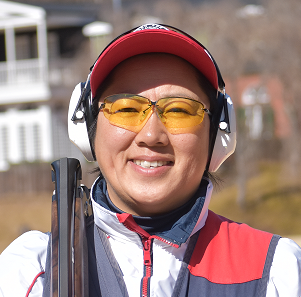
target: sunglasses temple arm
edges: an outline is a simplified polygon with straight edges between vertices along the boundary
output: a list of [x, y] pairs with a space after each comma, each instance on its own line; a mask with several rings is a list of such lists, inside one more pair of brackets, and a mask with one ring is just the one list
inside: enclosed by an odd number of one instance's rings
[[98, 108], [96, 116], [97, 115], [98, 115], [101, 110], [105, 107], [105, 103], [102, 103], [99, 108]]

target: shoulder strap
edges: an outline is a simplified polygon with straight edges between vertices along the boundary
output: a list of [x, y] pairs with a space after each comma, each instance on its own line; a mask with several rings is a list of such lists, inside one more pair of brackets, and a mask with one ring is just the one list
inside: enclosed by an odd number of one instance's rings
[[263, 272], [258, 289], [258, 297], [266, 297], [267, 285], [269, 278], [270, 274], [270, 270], [272, 263], [276, 247], [278, 243], [281, 236], [277, 235], [273, 235], [269, 247]]
[[47, 249], [46, 261], [45, 268], [44, 280], [43, 293], [42, 297], [52, 297], [50, 296], [51, 280], [51, 233], [47, 233], [49, 236], [48, 244]]
[[89, 287], [90, 297], [98, 296], [109, 297], [128, 297], [128, 294], [121, 270], [114, 256], [107, 238], [106, 234], [94, 224], [92, 229], [92, 225], [89, 226], [87, 231], [89, 263]]
[[200, 230], [193, 235], [192, 235], [189, 241], [180, 270], [178, 276], [172, 296], [173, 297], [186, 296], [187, 287], [189, 275], [190, 274], [188, 268], [189, 263], [192, 255], [200, 233]]

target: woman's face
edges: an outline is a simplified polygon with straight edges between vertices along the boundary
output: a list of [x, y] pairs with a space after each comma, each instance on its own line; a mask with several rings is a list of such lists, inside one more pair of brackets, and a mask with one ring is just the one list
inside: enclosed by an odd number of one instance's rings
[[[192, 133], [176, 134], [170, 134], [154, 112], [139, 133], [135, 133], [110, 124], [101, 111], [98, 118], [95, 142], [95, 153], [101, 171], [106, 179], [108, 192], [111, 200], [119, 209], [132, 214], [142, 216], [152, 216], [166, 213], [175, 209], [187, 202], [196, 191], [202, 178], [206, 166], [208, 155], [209, 134], [210, 120], [206, 113], [203, 121]], [[106, 89], [102, 95], [100, 102], [109, 95], [122, 93], [137, 94], [148, 98], [152, 101], [156, 101], [161, 98], [173, 96], [190, 98], [201, 101], [209, 110], [209, 100], [200, 87], [198, 81], [196, 71], [190, 64], [175, 56], [164, 54], [148, 54], [134, 57], [123, 62], [115, 69], [112, 83]]]

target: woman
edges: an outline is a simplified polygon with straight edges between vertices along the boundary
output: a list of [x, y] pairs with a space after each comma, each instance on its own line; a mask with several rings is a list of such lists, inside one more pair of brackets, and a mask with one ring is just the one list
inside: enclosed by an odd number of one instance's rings
[[[216, 64], [206, 49], [191, 37], [173, 28], [159, 25], [145, 25], [123, 35], [113, 41], [98, 58], [82, 91], [80, 85], [76, 87], [70, 102], [69, 133], [71, 139], [82, 151], [88, 159], [96, 159], [103, 177], [97, 179], [91, 189], [94, 222], [88, 225], [89, 267], [89, 296], [301, 296], [301, 250], [293, 241], [232, 222], [207, 210], [212, 190], [208, 172], [215, 171], [235, 148], [235, 120], [231, 100], [225, 95], [223, 82]], [[0, 285], [2, 296], [38, 296], [47, 295], [47, 271], [46, 267], [48, 235], [36, 232], [29, 232], [13, 242], [0, 257]], [[6, 283], [14, 278], [13, 288]]]

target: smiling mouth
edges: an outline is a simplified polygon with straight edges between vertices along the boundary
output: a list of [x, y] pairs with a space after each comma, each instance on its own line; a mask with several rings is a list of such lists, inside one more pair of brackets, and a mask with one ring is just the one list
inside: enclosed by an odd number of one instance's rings
[[133, 160], [133, 164], [134, 162], [135, 164], [144, 168], [155, 168], [167, 165], [171, 163], [172, 162], [164, 161], [153, 161], [137, 160]]

